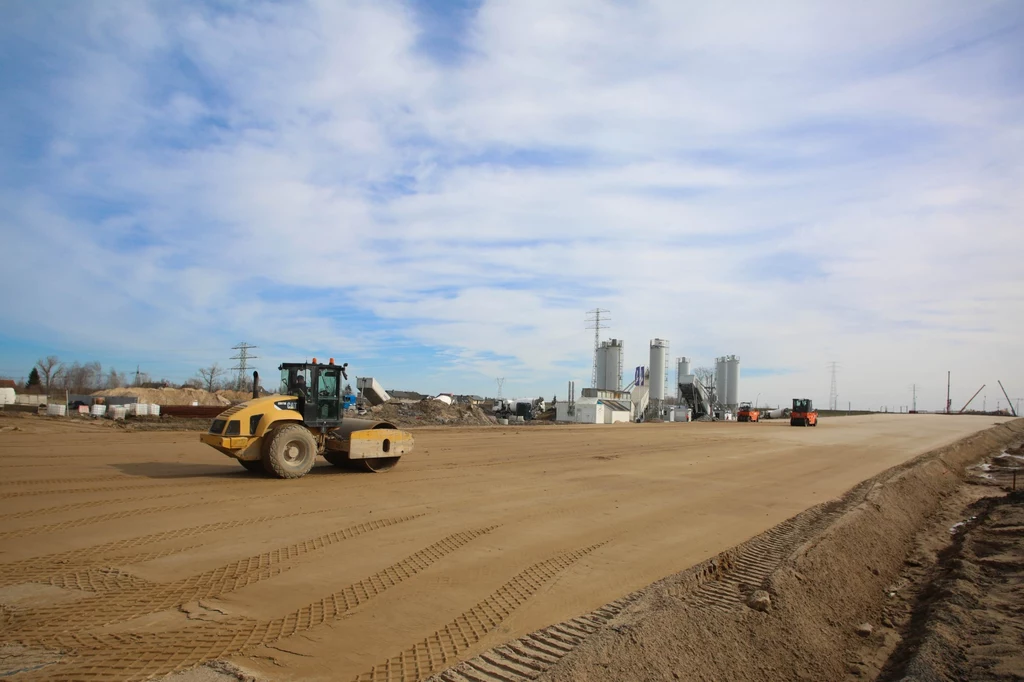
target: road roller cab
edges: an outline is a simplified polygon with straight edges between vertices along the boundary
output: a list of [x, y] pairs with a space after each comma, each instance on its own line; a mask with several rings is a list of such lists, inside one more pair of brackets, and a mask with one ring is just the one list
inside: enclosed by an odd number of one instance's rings
[[814, 408], [812, 399], [802, 399], [794, 398], [790, 419], [791, 426], [816, 426], [818, 419], [818, 413]]
[[259, 375], [254, 372], [253, 399], [230, 408], [216, 417], [207, 433], [201, 436], [201, 441], [237, 460], [249, 471], [261, 471], [282, 478], [297, 478], [307, 474], [319, 454], [336, 466], [359, 468], [373, 472], [380, 472], [393, 468], [401, 456], [413, 451], [413, 436], [389, 423], [344, 417], [344, 382], [347, 378], [347, 365], [335, 365], [332, 358], [327, 364], [317, 363], [315, 357], [312, 363], [285, 363], [280, 366], [281, 383], [276, 394], [260, 396]]

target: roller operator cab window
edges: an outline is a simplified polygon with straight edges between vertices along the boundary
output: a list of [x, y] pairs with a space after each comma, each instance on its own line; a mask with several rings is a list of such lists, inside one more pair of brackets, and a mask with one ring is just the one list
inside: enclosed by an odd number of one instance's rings
[[321, 370], [319, 377], [318, 395], [322, 397], [337, 397], [338, 375], [337, 370]]
[[302, 393], [301, 397], [306, 397], [310, 385], [311, 373], [310, 369], [288, 368], [281, 370], [281, 380], [280, 393], [286, 395], [298, 395]]
[[338, 394], [340, 373], [338, 369], [331, 369], [323, 369], [319, 372], [317, 389], [318, 403], [318, 414], [321, 419], [334, 420], [339, 418], [340, 406], [338, 400]]

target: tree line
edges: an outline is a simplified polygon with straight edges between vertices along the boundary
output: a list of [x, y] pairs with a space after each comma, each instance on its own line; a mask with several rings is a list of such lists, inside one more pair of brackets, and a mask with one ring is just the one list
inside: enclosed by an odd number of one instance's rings
[[139, 371], [132, 373], [122, 372], [113, 367], [105, 370], [100, 362], [62, 362], [58, 356], [51, 355], [39, 359], [31, 369], [27, 378], [15, 381], [24, 391], [48, 394], [52, 391], [66, 391], [77, 394], [87, 394], [106, 389], [127, 387], [150, 388], [197, 388], [212, 392], [224, 389], [252, 390], [251, 379], [246, 379], [240, 387], [236, 378], [228, 376], [228, 371], [217, 363], [198, 369], [194, 377], [181, 384], [174, 384], [165, 379], [154, 381], [148, 373]]

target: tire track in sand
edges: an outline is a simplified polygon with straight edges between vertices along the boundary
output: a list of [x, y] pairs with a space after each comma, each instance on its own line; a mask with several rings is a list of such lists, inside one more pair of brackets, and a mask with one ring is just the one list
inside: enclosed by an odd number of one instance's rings
[[139, 509], [123, 510], [95, 516], [83, 517], [47, 524], [0, 532], [0, 540], [10, 538], [58, 532], [83, 526], [127, 518], [132, 518], [149, 514], [167, 512], [194, 508], [198, 503], [171, 505]]
[[172, 548], [154, 552], [138, 553], [125, 551], [138, 547], [156, 543], [194, 537], [207, 533], [265, 523], [302, 516], [335, 512], [339, 508], [332, 508], [244, 518], [176, 529], [133, 538], [121, 539], [84, 548], [0, 564], [0, 587], [29, 582], [44, 582], [52, 575], [68, 572], [68, 564], [76, 565], [79, 569], [106, 566], [112, 563], [140, 563], [186, 551], [192, 547]]
[[[204, 499], [185, 504], [117, 511], [90, 517], [85, 517], [20, 529], [0, 532], [0, 539], [60, 531], [71, 528], [125, 518], [133, 518], [140, 515], [185, 509], [191, 509], [201, 505], [215, 504], [219, 505], [248, 498], [224, 496], [213, 499]], [[81, 503], [77, 506], [107, 506], [126, 501], [146, 501], [194, 494], [190, 491], [184, 491], [164, 495], [124, 500], [110, 500]], [[304, 494], [301, 490], [260, 496], [263, 500]], [[48, 509], [35, 510], [39, 513], [55, 510], [65, 511], [69, 508], [73, 508], [77, 505], [67, 505]]]
[[169, 583], [154, 583], [116, 570], [111, 573], [93, 570], [50, 578], [49, 584], [61, 587], [98, 587], [105, 592], [99, 596], [78, 600], [70, 604], [27, 610], [16, 615], [13, 627], [21, 635], [44, 637], [69, 631], [106, 626], [179, 606], [189, 602], [220, 596], [276, 576], [293, 568], [305, 556], [322, 551], [333, 545], [368, 533], [397, 525], [421, 517], [417, 515], [374, 520], [354, 525], [239, 560]]
[[330, 622], [416, 575], [478, 537], [492, 532], [497, 525], [452, 534], [361, 580], [278, 618], [265, 620], [236, 617], [224, 622], [211, 623], [203, 622], [177, 631], [154, 633], [122, 633], [100, 634], [74, 632], [43, 639], [28, 639], [25, 644], [70, 650], [61, 662], [40, 671], [25, 674], [22, 680], [52, 680], [56, 682], [68, 682], [90, 679], [142, 680], [154, 676], [172, 673], [209, 661], [237, 654], [255, 647], [269, 644]]
[[603, 606], [587, 614], [547, 627], [469, 659], [430, 678], [430, 682], [527, 682], [535, 679], [596, 632], [603, 628], [625, 608], [639, 597], [638, 592]]
[[459, 615], [441, 629], [386, 661], [355, 677], [353, 682], [416, 682], [445, 667], [456, 660], [459, 654], [470, 648], [495, 629], [516, 610], [545, 585], [581, 559], [606, 543], [601, 543], [578, 550], [562, 553], [533, 565], [516, 575], [481, 602]]
[[61, 513], [83, 509], [138, 502], [147, 502], [151, 500], [164, 499], [189, 494], [188, 492], [179, 492], [153, 496], [96, 500], [68, 504], [9, 513], [0, 516], [0, 521], [5, 521], [44, 515]]
[[[839, 500], [819, 505], [785, 521], [746, 542], [664, 580], [665, 595], [690, 601], [699, 608], [723, 612], [740, 609], [750, 591], [762, 587], [775, 569], [803, 543], [865, 499], [874, 483], [868, 481], [855, 487]], [[432, 677], [430, 682], [526, 682], [534, 680], [581, 644], [642, 595], [641, 590], [609, 603], [587, 614], [547, 627], [478, 655]]]

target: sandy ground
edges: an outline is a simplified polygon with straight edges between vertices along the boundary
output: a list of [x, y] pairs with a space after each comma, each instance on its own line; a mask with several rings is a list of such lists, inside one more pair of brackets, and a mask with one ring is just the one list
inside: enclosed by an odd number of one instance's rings
[[1004, 420], [990, 417], [892, 415], [824, 419], [818, 428], [791, 428], [784, 422], [620, 425], [604, 427], [417, 429], [417, 452], [385, 475], [351, 473], [322, 465], [298, 482], [259, 478], [198, 442], [195, 433], [136, 433], [44, 420], [2, 420], [0, 449], [5, 475], [0, 483], [0, 642], [35, 653], [12, 679], [138, 679], [180, 671], [205, 661], [225, 660], [263, 677], [278, 680], [414, 680], [508, 640], [597, 607], [736, 545], [881, 471]]

